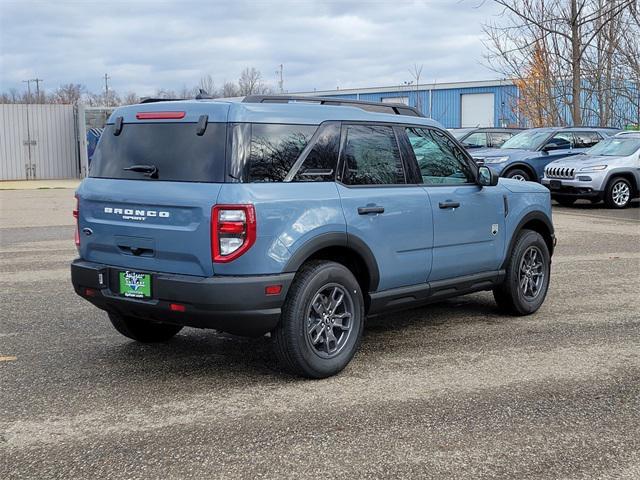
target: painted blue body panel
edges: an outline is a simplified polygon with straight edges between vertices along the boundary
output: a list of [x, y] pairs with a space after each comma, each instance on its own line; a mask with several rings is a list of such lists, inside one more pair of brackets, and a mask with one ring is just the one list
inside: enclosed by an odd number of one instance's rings
[[216, 273], [226, 275], [267, 274], [282, 272], [292, 253], [310, 240], [324, 233], [346, 233], [345, 221], [335, 183], [327, 182], [311, 183], [281, 183], [277, 184], [261, 183], [246, 184], [228, 183], [223, 185], [217, 202], [221, 204], [253, 204], [256, 210], [258, 238], [255, 245], [242, 256], [230, 263], [215, 265]]
[[[205, 276], [214, 275], [211, 260], [210, 226], [211, 208], [216, 202], [222, 184], [121, 180], [95, 178], [85, 178], [76, 192], [79, 198], [81, 242], [80, 256], [85, 260], [100, 263], [134, 269]], [[144, 220], [124, 220], [121, 215], [105, 213], [105, 208], [133, 209], [132, 217], [136, 217], [136, 210], [169, 212], [169, 218], [145, 216]], [[153, 256], [135, 256], [127, 252], [126, 247], [142, 247], [153, 251]], [[88, 236], [81, 232], [85, 228], [90, 228], [93, 233]]]
[[[419, 186], [394, 187], [390, 186], [378, 187], [348, 187], [338, 184], [337, 186], [345, 216], [347, 232], [361, 239], [369, 246], [377, 261], [380, 274], [379, 290], [383, 290], [422, 283], [426, 282], [430, 271], [433, 240], [432, 210], [428, 194]], [[358, 214], [358, 208], [375, 205], [384, 207], [384, 213], [363, 215]]]
[[[507, 193], [501, 186], [481, 188], [475, 185], [462, 185], [458, 186], [424, 186], [430, 197], [433, 208], [433, 229], [434, 233], [433, 252], [433, 264], [429, 280], [433, 281], [447, 279], [465, 275], [497, 270], [504, 257], [505, 241], [504, 225], [505, 221], [503, 196]], [[454, 201], [461, 203], [459, 207], [454, 209], [440, 209], [439, 202]], [[496, 234], [492, 234], [493, 224], [498, 226]]]

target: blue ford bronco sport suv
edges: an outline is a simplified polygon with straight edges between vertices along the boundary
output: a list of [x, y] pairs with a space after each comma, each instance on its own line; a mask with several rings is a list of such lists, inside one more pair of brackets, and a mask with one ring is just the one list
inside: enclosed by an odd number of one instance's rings
[[582, 153], [602, 140], [617, 133], [619, 129], [594, 127], [551, 127], [547, 128], [535, 128], [523, 131], [511, 137], [499, 149], [484, 149], [472, 151], [473, 157], [479, 165], [488, 165], [502, 177], [511, 178], [522, 181], [533, 181], [540, 182], [544, 174], [544, 169], [550, 162], [563, 158]]
[[474, 291], [492, 290], [499, 306], [516, 316], [534, 313], [543, 303], [549, 286], [551, 257], [555, 243], [549, 190], [535, 183], [501, 179], [487, 167], [478, 167], [457, 141], [437, 123], [422, 117], [407, 106], [346, 101], [276, 97], [247, 97], [241, 102], [206, 100], [144, 103], [115, 109], [99, 142], [88, 176], [77, 189], [77, 245], [80, 256], [70, 265], [75, 292], [107, 312], [113, 325], [121, 334], [141, 342], [167, 341], [185, 326], [213, 329], [251, 337], [271, 333], [277, 356], [294, 373], [315, 378], [331, 376], [344, 368], [358, 349], [367, 315], [421, 305]]

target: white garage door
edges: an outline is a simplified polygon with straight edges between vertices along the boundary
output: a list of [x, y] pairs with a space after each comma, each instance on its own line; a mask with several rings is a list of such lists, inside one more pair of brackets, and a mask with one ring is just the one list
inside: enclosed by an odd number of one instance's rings
[[483, 93], [481, 94], [461, 94], [461, 127], [494, 127], [494, 93]]

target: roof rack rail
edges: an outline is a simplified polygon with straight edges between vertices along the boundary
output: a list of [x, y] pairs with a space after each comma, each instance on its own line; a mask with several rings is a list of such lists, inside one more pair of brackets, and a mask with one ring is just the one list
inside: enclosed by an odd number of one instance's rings
[[311, 103], [318, 103], [322, 105], [347, 106], [353, 106], [371, 112], [423, 117], [424, 116], [417, 108], [408, 106], [404, 104], [394, 103], [373, 102], [327, 97], [319, 97], [295, 95], [248, 95], [243, 99], [242, 103], [288, 103], [292, 102]]
[[597, 129], [616, 130], [620, 130], [619, 128], [613, 127], [602, 127], [598, 126], [580, 125], [567, 125], [567, 126], [562, 127], [566, 129], [571, 128], [590, 128]]
[[139, 103], [141, 104], [150, 103], [162, 102], [169, 101], [180, 101], [185, 99], [165, 98], [164, 98], [145, 97], [141, 99]]

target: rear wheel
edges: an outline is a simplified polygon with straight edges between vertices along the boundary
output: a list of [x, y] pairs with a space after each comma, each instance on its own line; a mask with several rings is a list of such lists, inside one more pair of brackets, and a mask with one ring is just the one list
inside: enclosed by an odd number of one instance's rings
[[176, 335], [183, 327], [178, 325], [164, 324], [138, 318], [113, 313], [109, 313], [109, 319], [116, 330], [123, 335], [134, 340], [145, 343], [150, 343], [167, 341]]
[[503, 176], [506, 178], [510, 178], [515, 180], [524, 181], [530, 181], [531, 177], [529, 173], [522, 169], [520, 169], [516, 168], [509, 171]]
[[605, 194], [605, 203], [610, 208], [623, 209], [630, 205], [632, 194], [632, 187], [630, 183], [627, 179], [620, 177], [616, 177], [611, 180], [608, 185]]
[[505, 282], [493, 291], [494, 297], [500, 308], [514, 315], [527, 315], [536, 312], [544, 301], [548, 289], [550, 277], [550, 256], [548, 248], [542, 236], [537, 232], [525, 229], [520, 232], [516, 241], [507, 265]]
[[354, 355], [359, 345], [363, 329], [364, 317], [364, 304], [361, 289], [353, 274], [343, 265], [328, 261], [313, 261], [304, 265], [296, 276], [284, 304], [280, 321], [272, 335], [277, 355], [282, 364], [293, 373], [311, 378], [324, 378], [338, 373], [347, 365]]

